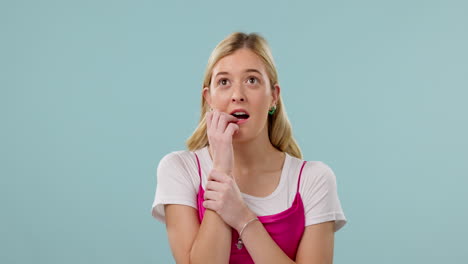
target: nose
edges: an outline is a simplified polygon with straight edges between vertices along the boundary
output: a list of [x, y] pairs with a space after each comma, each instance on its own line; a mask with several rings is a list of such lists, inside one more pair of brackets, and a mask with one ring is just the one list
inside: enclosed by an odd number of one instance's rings
[[231, 101], [234, 102], [243, 102], [245, 101], [245, 97], [241, 87], [237, 87], [237, 89], [234, 89], [234, 90], [231, 97]]
[[241, 101], [242, 101], [243, 103], [244, 99], [243, 97], [237, 97], [239, 98], [233, 97], [232, 98], [232, 102]]

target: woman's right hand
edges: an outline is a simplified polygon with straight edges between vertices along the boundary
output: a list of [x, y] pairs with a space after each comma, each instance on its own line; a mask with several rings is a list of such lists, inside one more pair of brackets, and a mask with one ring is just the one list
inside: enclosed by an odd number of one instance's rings
[[226, 113], [214, 109], [214, 110], [207, 112], [205, 116], [207, 127], [207, 133], [210, 149], [213, 156], [213, 169], [231, 175], [233, 168], [234, 162], [232, 140], [234, 134], [238, 131], [239, 127], [237, 124], [238, 118]]

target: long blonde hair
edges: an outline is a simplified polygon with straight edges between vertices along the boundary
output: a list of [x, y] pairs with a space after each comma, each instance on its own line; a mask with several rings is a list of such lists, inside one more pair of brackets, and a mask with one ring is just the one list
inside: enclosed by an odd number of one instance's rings
[[[233, 32], [217, 45], [210, 55], [204, 76], [202, 88], [210, 86], [213, 68], [220, 59], [233, 53], [237, 50], [243, 48], [247, 48], [259, 56], [264, 62], [271, 86], [272, 91], [274, 91], [274, 84], [278, 84], [278, 78], [276, 69], [270, 49], [267, 42], [263, 37], [256, 33], [252, 33], [248, 34], [240, 32]], [[292, 156], [302, 159], [302, 153], [292, 134], [292, 129], [288, 118], [280, 94], [276, 106], [276, 110], [273, 115], [269, 115], [268, 122], [268, 133], [270, 141], [274, 147], [281, 151], [286, 152]], [[198, 126], [193, 133], [187, 140], [186, 143], [188, 150], [193, 151], [209, 145], [206, 129], [205, 113], [210, 109], [202, 94], [201, 99], [201, 114]]]

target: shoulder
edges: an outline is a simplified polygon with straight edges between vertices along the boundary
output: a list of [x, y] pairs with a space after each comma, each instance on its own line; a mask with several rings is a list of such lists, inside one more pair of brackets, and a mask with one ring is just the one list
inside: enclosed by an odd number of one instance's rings
[[[334, 172], [330, 166], [326, 163], [322, 161], [306, 161], [303, 167], [302, 165], [304, 160], [293, 157], [293, 163], [295, 164], [297, 176], [301, 172], [301, 176], [299, 189], [302, 194], [309, 193], [318, 189], [326, 189], [335, 188], [336, 184], [336, 177]], [[302, 173], [300, 170], [302, 166], [302, 169]]]
[[187, 150], [178, 150], [167, 153], [160, 160], [158, 166], [158, 170], [169, 168], [175, 168], [186, 169], [190, 167], [193, 162], [194, 156], [193, 158], [193, 153]]
[[157, 174], [155, 198], [153, 204], [153, 216], [159, 220], [164, 221], [165, 213], [163, 204], [178, 204], [191, 206], [196, 209], [197, 207], [196, 199], [197, 189], [199, 182], [197, 167], [194, 155], [192, 152], [185, 150], [178, 150], [167, 153], [161, 158], [157, 167]]
[[174, 188], [177, 186], [186, 185], [196, 188], [199, 183], [200, 178], [199, 177], [197, 162], [194, 153], [190, 151], [186, 150], [176, 150], [168, 153], [161, 158], [157, 167], [157, 183], [160, 187], [164, 186]]
[[179, 150], [168, 153], [161, 158], [157, 167], [157, 173], [158, 183], [167, 180], [173, 181], [176, 180], [182, 180], [182, 178], [190, 179], [189, 180], [196, 185], [199, 179], [198, 174], [198, 170], [195, 155], [193, 152], [186, 150]]
[[316, 180], [322, 179], [323, 180], [331, 180], [335, 179], [335, 175], [331, 167], [326, 163], [322, 161], [307, 161], [304, 167], [304, 171], [303, 174], [305, 174], [307, 178], [313, 179]]
[[335, 232], [345, 225], [346, 221], [347, 221], [343, 211], [338, 193], [337, 182], [335, 174], [331, 167], [327, 163], [320, 161], [308, 161], [304, 167], [300, 185], [300, 193], [304, 204], [304, 208], [306, 216], [306, 226], [329, 221], [335, 221], [334, 230]]
[[[295, 168], [297, 171], [297, 173], [301, 173], [301, 181], [306, 180], [316, 180], [322, 178], [334, 178], [335, 176], [333, 171], [330, 166], [326, 163], [322, 161], [309, 161], [301, 159], [291, 156], [291, 160], [292, 168]], [[305, 161], [303, 168], [302, 166]], [[302, 172], [300, 171], [302, 167]]]

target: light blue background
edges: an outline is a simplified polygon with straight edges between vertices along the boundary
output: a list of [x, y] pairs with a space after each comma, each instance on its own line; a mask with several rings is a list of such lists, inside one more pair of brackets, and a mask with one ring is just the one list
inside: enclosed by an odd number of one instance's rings
[[184, 142], [196, 126], [199, 116], [200, 93], [203, 74], [209, 54], [216, 44], [233, 31], [260, 32], [269, 42], [277, 64], [283, 98], [297, 139], [307, 160], [321, 160], [332, 167], [337, 177], [339, 195], [348, 223], [335, 237], [335, 263], [459, 263], [467, 259], [467, 232], [468, 120], [468, 5], [466, 1], [280, 1], [276, 3], [243, 1], [218, 2], [177, 1], [0, 1], [0, 112], [1, 120], [0, 263], [173, 263], [164, 226], [149, 215], [155, 189], [157, 164], [164, 155], [172, 151], [184, 149]]

